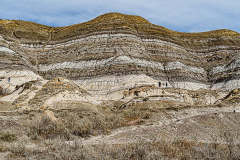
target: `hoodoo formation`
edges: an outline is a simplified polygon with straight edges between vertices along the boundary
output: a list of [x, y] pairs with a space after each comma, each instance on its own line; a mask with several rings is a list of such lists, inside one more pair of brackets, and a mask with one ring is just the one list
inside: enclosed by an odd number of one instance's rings
[[[48, 80], [52, 80], [59, 77], [69, 80], [87, 92], [91, 102], [91, 98], [98, 101], [111, 100], [117, 101], [130, 96], [123, 93], [130, 92], [131, 89], [141, 86], [148, 86], [148, 92], [144, 92], [145, 96], [158, 95], [160, 94], [159, 88], [163, 88], [186, 89], [185, 92], [194, 92], [200, 89], [210, 90], [214, 92], [218, 91], [230, 91], [240, 87], [240, 34], [233, 31], [224, 29], [200, 33], [185, 33], [173, 31], [163, 27], [155, 25], [143, 18], [138, 16], [126, 15], [118, 13], [109, 13], [100, 16], [90, 21], [65, 27], [50, 27], [31, 22], [15, 20], [0, 20], [0, 71], [1, 79], [0, 83], [3, 91], [9, 94], [17, 91], [18, 87], [30, 81], [42, 81], [43, 85], [49, 84]], [[11, 77], [10, 83], [6, 78]], [[41, 86], [36, 93], [41, 91]], [[13, 98], [13, 102], [19, 97]], [[132, 96], [137, 96], [137, 92]]]

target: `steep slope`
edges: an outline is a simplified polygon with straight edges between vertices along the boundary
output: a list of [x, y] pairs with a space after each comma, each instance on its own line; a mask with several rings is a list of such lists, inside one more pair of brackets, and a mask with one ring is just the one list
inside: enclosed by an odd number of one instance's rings
[[10, 102], [14, 107], [16, 109], [34, 109], [36, 110], [41, 109], [43, 110], [49, 108], [54, 109], [54, 104], [58, 102], [62, 103], [65, 102], [71, 102], [71, 103], [75, 101], [77, 102], [96, 103], [95, 99], [87, 92], [83, 89], [78, 86], [71, 81], [66, 79], [61, 78], [57, 78], [55, 79], [50, 81], [46, 80], [36, 80], [27, 82], [22, 85], [18, 86], [12, 94], [0, 98], [0, 101]]
[[[169, 30], [163, 27], [152, 24], [143, 18], [138, 16], [134, 16], [117, 13], [109, 13], [100, 16], [90, 21], [84, 23], [63, 27], [50, 27], [30, 22], [14, 20], [12, 21], [0, 20], [0, 70], [30, 70], [46, 79], [52, 79], [58, 77], [65, 77], [70, 79], [94, 95], [103, 95], [133, 87], [137, 84], [158, 85], [159, 80], [162, 84], [172, 87], [194, 90], [202, 88], [206, 89], [210, 88], [217, 89], [225, 88], [231, 90], [240, 86], [239, 74], [240, 60], [240, 34], [230, 30], [221, 30], [199, 33], [183, 33]], [[2, 75], [4, 79], [11, 75]]]

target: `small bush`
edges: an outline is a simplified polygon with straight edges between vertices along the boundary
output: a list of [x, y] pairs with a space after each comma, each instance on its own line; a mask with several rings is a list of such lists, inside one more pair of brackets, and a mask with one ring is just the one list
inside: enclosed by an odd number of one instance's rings
[[49, 141], [45, 141], [45, 144], [48, 151], [41, 157], [38, 159], [95, 159], [97, 158], [93, 156], [96, 155], [90, 150], [88, 149], [92, 147], [84, 146], [82, 145], [81, 141], [77, 140], [75, 140], [71, 141], [71, 144], [68, 144], [63, 141], [62, 140], [62, 139], [57, 138]]
[[66, 113], [68, 112], [64, 112], [58, 116], [62, 119], [64, 125], [69, 131], [71, 133], [77, 136], [81, 136], [84, 137], [89, 135], [90, 134], [93, 127], [93, 125], [91, 121], [86, 117], [82, 117], [82, 116], [75, 113], [70, 113], [72, 112]]
[[2, 132], [0, 136], [0, 139], [3, 141], [11, 142], [16, 140], [17, 138], [16, 134], [9, 132], [11, 131], [5, 131], [7, 132]]
[[28, 152], [26, 148], [26, 142], [22, 141], [19, 141], [19, 142], [15, 144], [13, 143], [12, 143], [10, 148], [9, 149], [11, 152], [11, 158], [23, 157], [27, 157], [28, 156]]
[[4, 143], [0, 142], [0, 152], [5, 152], [7, 149], [7, 147]]
[[46, 115], [41, 117], [39, 116], [38, 116], [30, 122], [28, 126], [29, 126], [29, 131], [28, 136], [29, 136], [34, 139], [35, 139], [39, 136], [41, 136], [44, 138], [54, 138], [58, 136], [62, 137], [63, 138], [69, 139], [70, 137], [69, 131], [67, 129], [61, 121], [57, 120], [53, 120], [49, 117]]

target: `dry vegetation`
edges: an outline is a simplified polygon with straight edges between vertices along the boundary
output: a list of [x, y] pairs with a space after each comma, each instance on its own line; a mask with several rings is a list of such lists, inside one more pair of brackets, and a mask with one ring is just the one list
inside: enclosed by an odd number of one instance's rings
[[37, 159], [153, 159], [219, 159], [239, 159], [240, 157], [239, 152], [240, 146], [233, 143], [232, 142], [233, 135], [228, 135], [225, 137], [226, 143], [219, 143], [212, 141], [212, 143], [208, 143], [192, 142], [185, 140], [168, 141], [154, 138], [150, 140], [147, 140], [143, 138], [136, 143], [118, 144], [108, 144], [104, 143], [104, 141], [99, 144], [95, 145], [86, 145], [82, 144], [80, 140], [75, 140], [70, 144], [65, 143], [62, 139], [58, 138], [52, 139], [46, 139], [42, 140], [39, 147], [31, 148], [26, 148], [27, 141], [23, 140], [11, 145], [8, 150], [11, 152], [7, 158], [12, 159], [24, 159], [28, 158]]
[[[190, 105], [186, 103], [171, 101], [161, 101], [144, 99], [140, 102], [130, 103], [107, 101], [99, 105], [95, 105], [87, 103], [70, 101], [63, 101], [54, 103], [52, 108], [44, 108], [37, 110], [24, 110], [6, 111], [6, 104], [1, 104], [0, 121], [0, 159], [5, 156], [5, 159], [240, 159], [240, 153], [239, 136], [240, 132], [239, 126], [240, 122], [239, 118], [240, 113], [226, 113], [218, 111], [217, 113], [211, 110], [223, 109], [225, 104], [236, 105], [235, 99], [239, 99], [239, 89], [235, 89], [218, 102], [223, 105], [202, 106]], [[192, 91], [187, 91], [194, 97], [201, 97], [208, 93], [204, 90], [199, 90], [198, 94]], [[145, 90], [148, 88], [140, 87], [128, 91], [132, 93], [138, 90]], [[205, 114], [198, 112], [194, 115], [190, 113], [204, 109]], [[168, 89], [168, 92], [178, 92], [178, 89]], [[32, 82], [23, 88], [27, 89], [31, 88]], [[212, 95], [217, 94], [212, 91]], [[159, 122], [164, 123], [159, 126]]]
[[[212, 137], [209, 141], [200, 141], [196, 138], [192, 139], [175, 134], [175, 132], [169, 129], [175, 136], [175, 138], [168, 138], [162, 134], [155, 132], [149, 133], [147, 138], [143, 133], [136, 142], [130, 141], [127, 143], [122, 143], [121, 140], [117, 143], [112, 143], [105, 141], [103, 136], [100, 143], [85, 143], [81, 141], [82, 137], [86, 138], [90, 136], [105, 135], [109, 135], [114, 129], [125, 126], [144, 124], [152, 121], [162, 113], [168, 111], [153, 109], [151, 105], [144, 104], [138, 105], [130, 105], [122, 109], [118, 108], [119, 104], [114, 104], [114, 108], [105, 105], [97, 106], [98, 112], [93, 108], [86, 109], [80, 106], [77, 108], [53, 110], [54, 116], [50, 116], [42, 111], [19, 112], [19, 118], [17, 121], [14, 117], [0, 120], [2, 128], [0, 128], [0, 158], [2, 153], [7, 153], [4, 159], [240, 159], [239, 131], [235, 129], [231, 119], [235, 119], [238, 115], [225, 114], [226, 122], [220, 124], [218, 121], [219, 116], [215, 116], [197, 117], [188, 121], [195, 121], [197, 126], [201, 125], [213, 127], [218, 126], [219, 130], [211, 133]], [[190, 127], [187, 121], [183, 124], [175, 125], [179, 130]], [[167, 125], [165, 129], [170, 127], [173, 125]]]
[[[39, 41], [48, 43], [50, 41], [49, 37], [53, 41], [67, 39], [86, 34], [92, 34], [95, 32], [114, 30], [121, 29], [128, 31], [136, 32], [143, 36], [155, 37], [165, 39], [168, 41], [182, 45], [185, 47], [194, 49], [194, 48], [214, 46], [223, 44], [234, 45], [239, 44], [239, 33], [229, 30], [217, 30], [208, 32], [198, 33], [186, 33], [173, 31], [163, 27], [151, 24], [150, 22], [140, 16], [126, 15], [118, 13], [107, 13], [109, 14], [104, 14], [94, 19], [87, 22], [82, 23], [64, 27], [51, 27], [31, 22], [16, 20], [8, 21], [10, 20], [0, 20], [0, 28], [2, 33], [8, 37], [13, 35], [18, 38], [23, 38], [26, 40], [31, 40], [32, 43], [39, 43]], [[206, 41], [206, 43], [202, 43], [202, 41]]]

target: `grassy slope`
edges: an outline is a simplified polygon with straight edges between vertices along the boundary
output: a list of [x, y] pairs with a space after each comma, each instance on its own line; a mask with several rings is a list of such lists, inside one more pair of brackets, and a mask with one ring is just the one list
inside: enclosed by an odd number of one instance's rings
[[56, 40], [69, 39], [69, 38], [89, 33], [103, 31], [112, 31], [120, 29], [124, 29], [126, 31], [130, 31], [134, 33], [147, 36], [157, 37], [163, 38], [169, 41], [182, 45], [186, 47], [190, 47], [190, 45], [194, 48], [201, 46], [212, 46], [222, 44], [236, 45], [240, 43], [240, 34], [234, 31], [229, 30], [225, 29], [206, 32], [198, 33], [186, 33], [174, 31], [168, 29], [151, 23], [145, 19], [139, 16], [127, 15], [122, 14], [118, 13], [107, 13], [87, 22], [82, 23], [68, 26], [64, 27], [52, 27], [39, 24], [33, 22], [14, 20], [0, 20], [0, 34], [7, 37], [14, 37], [31, 40], [42, 41], [48, 41], [51, 32], [51, 40], [55, 41]]

